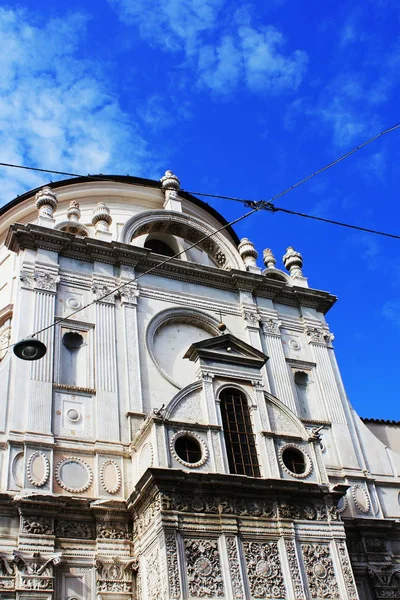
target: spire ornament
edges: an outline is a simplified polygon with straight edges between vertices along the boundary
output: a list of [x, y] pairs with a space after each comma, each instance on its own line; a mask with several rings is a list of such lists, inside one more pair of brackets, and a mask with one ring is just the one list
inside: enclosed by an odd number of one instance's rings
[[272, 249], [267, 248], [263, 250], [263, 262], [267, 269], [270, 268], [275, 268], [276, 264], [276, 260], [271, 250]]
[[254, 268], [258, 270], [256, 260], [258, 256], [258, 253], [253, 244], [248, 238], [242, 238], [238, 246], [238, 250], [241, 257], [247, 270], [253, 270]]
[[112, 218], [110, 214], [110, 209], [104, 202], [99, 202], [94, 210], [91, 222], [97, 231], [109, 232], [109, 227], [112, 222]]
[[160, 180], [162, 189], [164, 192], [165, 197], [164, 208], [170, 210], [178, 212], [182, 212], [180, 199], [178, 195], [178, 191], [180, 188], [180, 180], [171, 170], [167, 170], [164, 175]]
[[51, 224], [54, 224], [54, 213], [57, 207], [58, 201], [57, 196], [49, 186], [45, 186], [35, 194], [35, 205], [38, 212], [38, 224], [48, 226]]
[[75, 201], [71, 201], [70, 205], [67, 211], [67, 216], [68, 220], [63, 221], [57, 225], [57, 229], [70, 233], [77, 235], [84, 236], [89, 236], [89, 231], [86, 226], [79, 222], [81, 215], [80, 207], [79, 203]]

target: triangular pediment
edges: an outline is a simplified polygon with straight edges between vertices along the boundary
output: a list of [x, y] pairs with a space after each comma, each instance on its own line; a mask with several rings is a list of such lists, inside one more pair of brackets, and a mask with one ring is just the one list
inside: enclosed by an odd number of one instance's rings
[[193, 361], [200, 359], [216, 362], [246, 365], [261, 368], [265, 363], [269, 357], [262, 352], [239, 339], [231, 334], [226, 334], [218, 337], [214, 337], [192, 344], [183, 357]]

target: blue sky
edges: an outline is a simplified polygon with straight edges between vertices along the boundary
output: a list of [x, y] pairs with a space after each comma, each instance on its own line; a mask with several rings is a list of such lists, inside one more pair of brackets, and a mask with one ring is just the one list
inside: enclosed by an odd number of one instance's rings
[[[0, 6], [0, 160], [80, 173], [121, 173], [158, 179], [168, 167], [180, 176], [183, 188], [257, 199], [269, 198], [400, 119], [398, 108], [400, 60], [399, 12], [395, 2], [384, 0], [354, 0], [350, 2], [270, 0], [240, 3], [221, 0], [107, 0], [60, 3], [27, 1]], [[339, 301], [328, 316], [347, 392], [358, 413], [366, 417], [400, 419], [397, 385], [400, 327], [400, 242], [291, 216], [263, 213], [238, 224], [237, 233], [253, 240], [261, 256], [263, 248], [271, 247], [280, 263], [287, 246], [292, 245], [304, 255], [304, 272], [312, 286], [338, 295]], [[288, 208], [399, 234], [400, 130], [379, 140], [277, 202]], [[31, 188], [47, 182], [51, 177], [1, 168], [1, 204]], [[244, 211], [240, 204], [216, 200], [213, 205], [230, 220]]]

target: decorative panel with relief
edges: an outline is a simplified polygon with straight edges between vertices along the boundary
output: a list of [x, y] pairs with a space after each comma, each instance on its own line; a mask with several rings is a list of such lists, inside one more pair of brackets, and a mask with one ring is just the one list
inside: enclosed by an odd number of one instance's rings
[[80, 393], [73, 393], [66, 391], [54, 391], [53, 414], [53, 432], [56, 436], [80, 439], [93, 439], [93, 399], [91, 395]]

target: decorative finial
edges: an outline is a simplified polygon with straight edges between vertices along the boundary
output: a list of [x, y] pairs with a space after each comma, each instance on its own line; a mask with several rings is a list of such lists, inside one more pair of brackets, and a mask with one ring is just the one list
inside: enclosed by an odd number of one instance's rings
[[263, 261], [267, 269], [270, 268], [275, 268], [276, 262], [276, 260], [271, 250], [272, 249], [267, 248], [263, 250]]
[[248, 238], [242, 238], [238, 246], [238, 250], [241, 257], [246, 267], [246, 268], [253, 267], [257, 267], [256, 260], [258, 256], [258, 253], [253, 244]]
[[299, 277], [303, 277], [302, 267], [303, 263], [303, 259], [301, 254], [293, 249], [295, 248], [291, 247], [291, 246], [287, 248], [286, 254], [283, 256], [283, 260], [285, 267], [289, 272], [291, 277], [294, 278]]
[[180, 181], [178, 177], [170, 170], [167, 170], [164, 175], [160, 180], [162, 185], [162, 189], [165, 190], [179, 190], [180, 188]]
[[100, 202], [97, 205], [93, 213], [92, 221], [92, 225], [96, 228], [96, 231], [102, 231], [109, 232], [109, 227], [112, 222], [112, 218], [110, 214], [110, 210], [108, 206], [104, 203]]
[[164, 207], [165, 209], [177, 212], [182, 212], [181, 201], [178, 194], [178, 190], [180, 189], [180, 180], [171, 170], [167, 170], [162, 178], [160, 179], [162, 188], [164, 192], [165, 198]]
[[79, 207], [79, 203], [75, 201], [71, 201], [70, 205], [67, 211], [67, 219], [73, 222], [78, 222], [81, 216], [81, 212]]
[[46, 217], [52, 219], [58, 203], [57, 197], [56, 195], [49, 186], [45, 186], [35, 194], [35, 205], [39, 213], [39, 217]]

